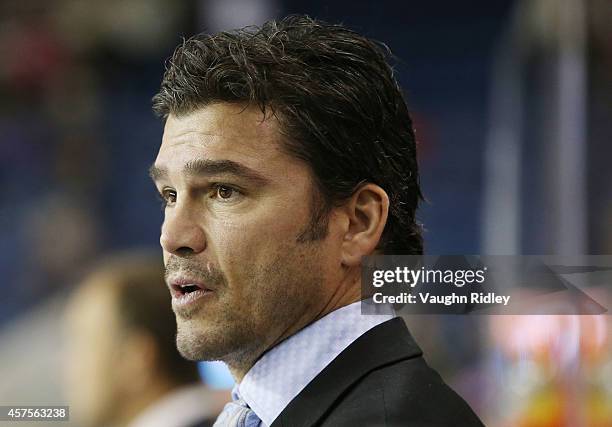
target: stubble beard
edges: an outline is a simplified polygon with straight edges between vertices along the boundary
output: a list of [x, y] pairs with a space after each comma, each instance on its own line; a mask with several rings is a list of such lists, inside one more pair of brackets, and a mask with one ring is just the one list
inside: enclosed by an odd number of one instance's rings
[[[232, 369], [246, 370], [259, 358], [261, 354], [284, 337], [289, 330], [305, 326], [297, 325], [301, 319], [308, 318], [308, 313], [316, 313], [316, 305], [321, 302], [322, 288], [321, 257], [313, 242], [297, 243], [295, 247], [280, 249], [273, 260], [265, 265], [251, 265], [245, 268], [244, 280], [238, 285], [243, 287], [244, 300], [231, 302], [227, 294], [230, 290], [225, 282], [214, 291], [215, 316], [203, 312], [206, 308], [175, 312], [177, 316], [177, 347], [182, 356], [189, 360], [200, 361], [222, 360]], [[213, 271], [217, 278], [223, 276]], [[196, 267], [199, 273], [205, 271]]]

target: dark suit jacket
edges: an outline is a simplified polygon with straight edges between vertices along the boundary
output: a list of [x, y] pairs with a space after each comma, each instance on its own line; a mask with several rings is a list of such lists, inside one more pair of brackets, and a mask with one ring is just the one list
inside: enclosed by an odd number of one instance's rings
[[394, 318], [371, 329], [355, 341], [338, 356], [294, 398], [270, 427], [302, 427], [319, 426], [342, 427], [394, 427], [398, 426], [417, 427], [481, 427], [482, 423], [463, 399], [447, 386], [438, 374], [428, 366], [422, 356], [422, 352], [411, 336], [402, 318]]

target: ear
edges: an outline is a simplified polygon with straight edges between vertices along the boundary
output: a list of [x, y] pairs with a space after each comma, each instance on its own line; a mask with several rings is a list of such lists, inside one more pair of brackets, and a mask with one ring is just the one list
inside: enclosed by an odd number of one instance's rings
[[342, 264], [349, 267], [361, 265], [361, 257], [371, 254], [377, 246], [381, 237], [388, 218], [389, 200], [387, 193], [378, 185], [371, 183], [367, 183], [355, 191], [343, 209], [348, 219], [348, 224], [345, 231], [342, 246]]

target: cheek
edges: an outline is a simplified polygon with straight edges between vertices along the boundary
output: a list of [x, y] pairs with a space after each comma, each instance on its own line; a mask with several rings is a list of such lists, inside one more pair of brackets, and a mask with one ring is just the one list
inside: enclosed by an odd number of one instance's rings
[[239, 223], [226, 221], [215, 235], [213, 250], [217, 257], [221, 269], [230, 283], [236, 280], [241, 281], [247, 279], [263, 267], [278, 257], [280, 252], [286, 251], [296, 243], [296, 238], [303, 227], [298, 227], [301, 223], [295, 221], [281, 220], [277, 218], [267, 218]]

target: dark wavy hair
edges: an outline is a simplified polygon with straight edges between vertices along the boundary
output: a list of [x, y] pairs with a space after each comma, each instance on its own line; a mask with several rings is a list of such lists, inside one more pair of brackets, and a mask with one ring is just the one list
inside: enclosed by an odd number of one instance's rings
[[250, 27], [212, 35], [200, 34], [182, 42], [168, 61], [159, 93], [153, 97], [153, 110], [164, 119], [170, 114], [181, 115], [215, 102], [244, 102], [258, 105], [262, 112], [271, 111], [279, 121], [284, 145], [288, 152], [306, 162], [311, 167], [320, 195], [313, 216], [311, 232], [304, 238], [316, 239], [326, 235], [328, 214], [331, 208], [348, 199], [360, 185], [369, 182], [377, 184], [387, 192], [390, 200], [389, 216], [377, 249], [387, 254], [422, 254], [421, 228], [415, 218], [415, 212], [422, 197], [419, 184], [415, 136], [407, 106], [388, 60], [391, 56], [388, 48], [340, 25], [333, 25], [304, 16], [290, 16], [283, 19], [268, 21], [260, 27]]

